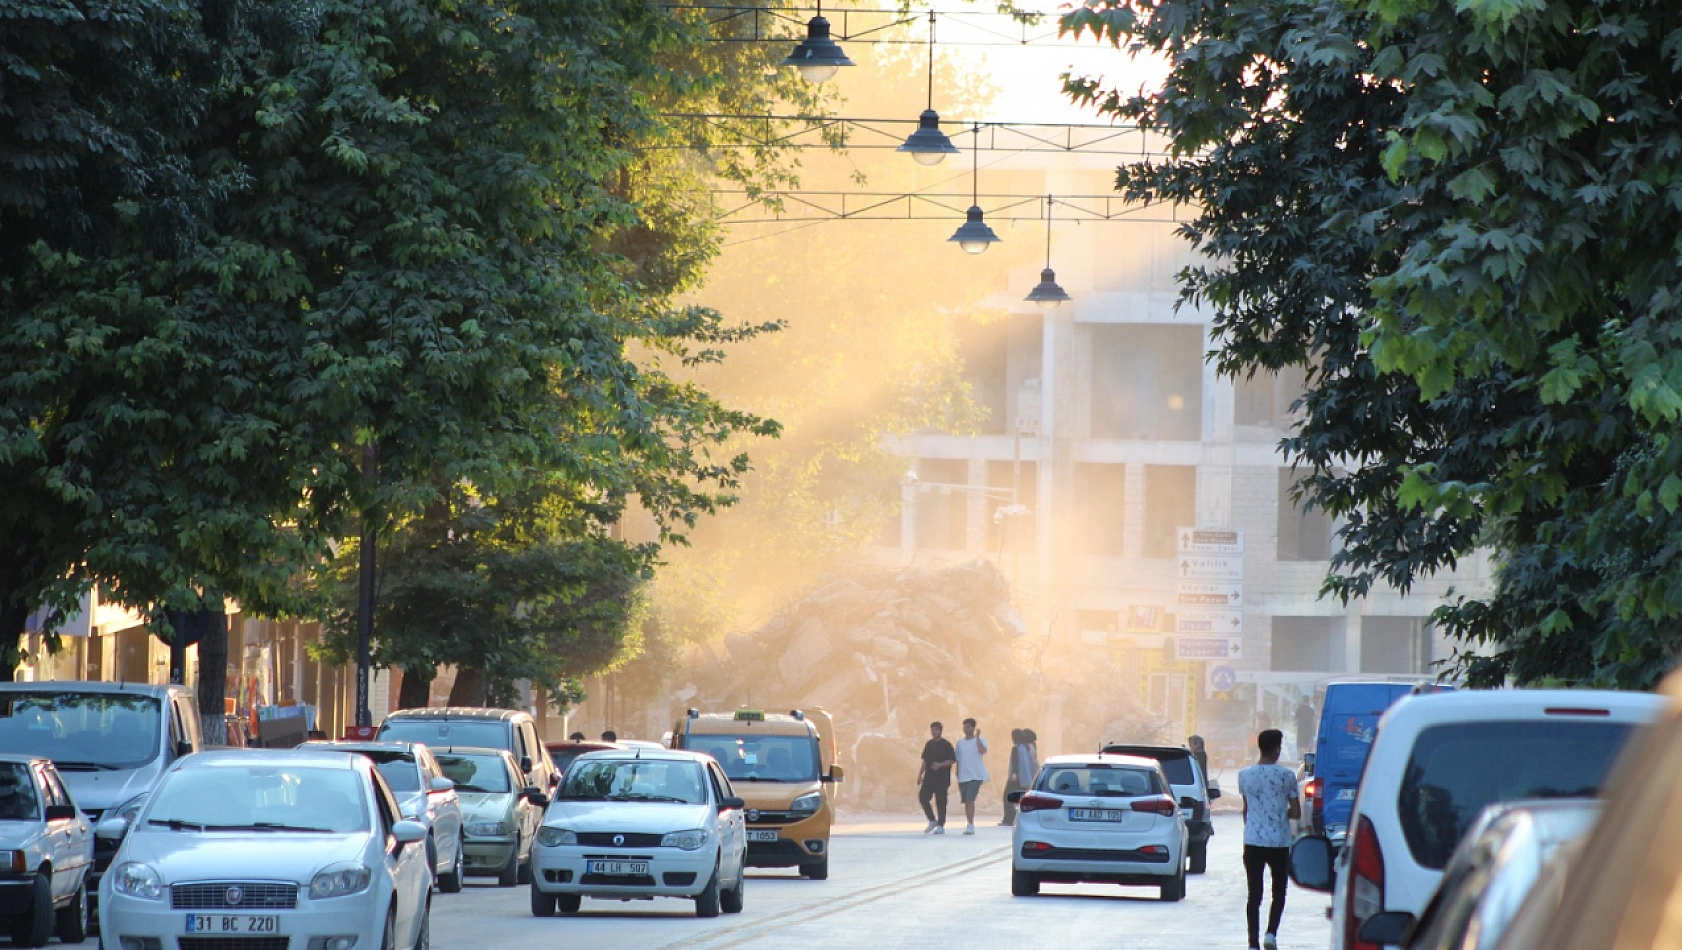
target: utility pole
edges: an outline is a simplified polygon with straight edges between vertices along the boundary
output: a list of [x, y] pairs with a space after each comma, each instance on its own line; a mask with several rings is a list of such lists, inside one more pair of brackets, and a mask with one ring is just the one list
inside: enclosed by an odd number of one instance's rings
[[372, 497], [377, 480], [377, 447], [371, 440], [364, 448], [362, 461], [364, 482], [369, 495], [368, 507], [364, 509], [360, 548], [356, 693], [355, 723], [359, 726], [369, 727], [373, 726], [370, 703], [371, 654], [374, 626], [376, 547], [375, 516]]

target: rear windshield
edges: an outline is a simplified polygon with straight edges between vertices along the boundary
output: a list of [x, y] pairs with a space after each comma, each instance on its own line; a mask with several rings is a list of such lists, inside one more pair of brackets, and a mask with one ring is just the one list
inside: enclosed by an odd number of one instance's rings
[[1400, 823], [1413, 858], [1426, 868], [1443, 869], [1466, 829], [1488, 804], [1519, 799], [1594, 796], [1629, 734], [1632, 724], [1608, 721], [1538, 720], [1534, 721], [1458, 723], [1426, 728], [1417, 738], [1402, 780], [1398, 801]]
[[425, 743], [435, 751], [441, 748], [469, 748], [512, 749], [509, 723], [502, 721], [475, 721], [427, 719], [388, 719], [381, 727], [377, 737], [383, 741], [404, 741]]
[[1096, 797], [1136, 797], [1165, 793], [1155, 772], [1139, 768], [1076, 765], [1072, 766], [1049, 766], [1042, 770], [1037, 789], [1068, 795], [1088, 795]]

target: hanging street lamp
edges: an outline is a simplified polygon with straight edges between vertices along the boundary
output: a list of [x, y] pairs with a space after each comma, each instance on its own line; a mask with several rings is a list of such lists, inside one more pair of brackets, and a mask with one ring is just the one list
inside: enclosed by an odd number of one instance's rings
[[974, 255], [984, 252], [988, 246], [1001, 240], [991, 227], [985, 223], [983, 210], [979, 207], [978, 192], [978, 163], [980, 126], [978, 122], [974, 128], [976, 146], [971, 152], [975, 157], [972, 161], [972, 204], [966, 213], [966, 220], [948, 240], [957, 243], [965, 252]]
[[920, 115], [918, 127], [896, 151], [910, 154], [919, 164], [927, 166], [939, 165], [948, 154], [956, 154], [960, 151], [941, 130], [939, 116], [932, 107], [932, 78], [935, 42], [935, 12], [929, 11], [928, 73], [927, 80], [928, 98], [926, 108]]
[[1041, 274], [1041, 280], [1024, 299], [1034, 303], [1043, 311], [1048, 312], [1057, 308], [1062, 302], [1072, 299], [1056, 282], [1054, 270], [1050, 267], [1051, 222], [1053, 199], [1051, 195], [1046, 195], [1046, 265]]
[[804, 42], [800, 43], [780, 64], [795, 66], [806, 80], [813, 83], [822, 83], [834, 77], [840, 67], [856, 65], [846, 55], [840, 46], [830, 38], [830, 23], [823, 17], [819, 1], [816, 14], [808, 23], [808, 35]]

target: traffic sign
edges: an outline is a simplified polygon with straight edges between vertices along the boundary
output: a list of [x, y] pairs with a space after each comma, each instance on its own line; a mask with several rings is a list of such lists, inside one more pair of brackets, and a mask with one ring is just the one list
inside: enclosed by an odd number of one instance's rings
[[1180, 634], [1215, 636], [1236, 636], [1241, 634], [1243, 628], [1241, 612], [1235, 610], [1179, 609], [1175, 615], [1175, 633]]
[[1179, 636], [1175, 638], [1175, 660], [1233, 660], [1240, 659], [1242, 655], [1242, 638], [1214, 636], [1208, 637]]
[[1217, 580], [1234, 581], [1241, 580], [1243, 576], [1243, 558], [1239, 556], [1220, 556], [1182, 555], [1177, 559], [1176, 576], [1183, 580]]
[[1179, 554], [1224, 554], [1241, 555], [1244, 549], [1243, 532], [1238, 530], [1214, 530], [1183, 527], [1176, 530], [1177, 548]]
[[1182, 607], [1200, 607], [1238, 609], [1242, 604], [1242, 584], [1235, 582], [1223, 583], [1209, 582], [1181, 581], [1177, 586], [1176, 597], [1176, 605]]
[[1223, 664], [1210, 666], [1207, 672], [1207, 687], [1216, 692], [1228, 692], [1237, 684], [1237, 673], [1234, 668]]

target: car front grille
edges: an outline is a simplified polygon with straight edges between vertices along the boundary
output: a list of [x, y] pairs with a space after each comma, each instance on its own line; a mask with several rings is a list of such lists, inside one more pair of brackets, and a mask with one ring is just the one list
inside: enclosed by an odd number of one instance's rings
[[[180, 910], [222, 910], [259, 911], [296, 908], [298, 885], [291, 883], [259, 882], [218, 882], [174, 885], [171, 889], [172, 908]], [[259, 947], [211, 947], [205, 946], [194, 950], [265, 950]], [[281, 939], [282, 950], [285, 941]], [[255, 940], [269, 938], [249, 938]]]
[[[659, 834], [641, 833], [626, 833], [596, 832], [594, 833], [579, 833], [577, 837], [580, 845], [598, 847], [651, 848], [660, 846], [663, 836]], [[617, 843], [614, 838], [622, 838]]]
[[797, 813], [785, 811], [768, 811], [752, 810], [752, 814], [748, 820], [748, 824], [787, 824], [811, 817], [812, 813]]
[[284, 936], [254, 937], [247, 936], [227, 937], [210, 937], [182, 936], [177, 938], [180, 950], [288, 950], [289, 938]]

